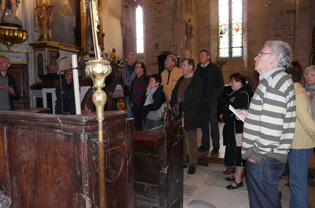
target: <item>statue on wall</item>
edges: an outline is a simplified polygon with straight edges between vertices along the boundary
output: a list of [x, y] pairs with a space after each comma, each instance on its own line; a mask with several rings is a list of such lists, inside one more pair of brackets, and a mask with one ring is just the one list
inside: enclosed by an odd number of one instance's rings
[[38, 7], [37, 6], [36, 15], [36, 20], [38, 24], [39, 28], [40, 35], [38, 41], [47, 41], [51, 40], [51, 28], [53, 19], [53, 15], [52, 10], [53, 12], [53, 7], [50, 5], [46, 6], [44, 4]]
[[16, 16], [16, 13], [17, 7], [20, 3], [20, 0], [9, 0], [7, 4], [6, 6], [6, 4], [7, 0], [0, 0], [1, 4], [1, 14], [3, 15], [5, 13], [6, 9], [7, 6], [7, 9], [11, 9], [12, 15], [12, 16]]
[[[17, 18], [16, 13], [19, 3], [20, 5], [20, 0], [0, 0], [1, 12], [1, 24], [12, 26], [17, 26], [21, 27], [22, 22]], [[11, 10], [12, 15], [6, 15], [6, 12], [8, 9]]]

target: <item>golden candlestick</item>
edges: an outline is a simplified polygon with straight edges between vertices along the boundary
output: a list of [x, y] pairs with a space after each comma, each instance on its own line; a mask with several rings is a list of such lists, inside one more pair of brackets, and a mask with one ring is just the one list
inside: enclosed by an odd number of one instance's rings
[[113, 71], [108, 61], [102, 59], [100, 55], [100, 49], [98, 44], [97, 29], [98, 16], [97, 11], [97, 2], [94, 0], [84, 0], [86, 5], [89, 6], [90, 10], [91, 21], [93, 41], [94, 45], [94, 49], [96, 60], [91, 61], [87, 62], [87, 65], [85, 70], [86, 74], [90, 76], [93, 81], [93, 85], [96, 90], [92, 96], [93, 102], [96, 107], [96, 115], [98, 122], [98, 166], [99, 188], [99, 208], [106, 208], [106, 189], [105, 154], [105, 147], [103, 139], [103, 128], [104, 112], [104, 108], [107, 98], [105, 92], [102, 90], [105, 86], [105, 78]]
[[106, 94], [102, 88], [106, 87], [105, 86], [105, 82], [104, 84], [105, 79], [112, 71], [112, 69], [108, 61], [104, 60], [95, 60], [87, 62], [86, 70], [85, 71], [86, 75], [90, 76], [93, 82], [93, 86], [96, 90], [93, 94], [92, 98], [95, 105], [96, 106], [97, 120], [104, 120], [104, 107], [107, 99]]

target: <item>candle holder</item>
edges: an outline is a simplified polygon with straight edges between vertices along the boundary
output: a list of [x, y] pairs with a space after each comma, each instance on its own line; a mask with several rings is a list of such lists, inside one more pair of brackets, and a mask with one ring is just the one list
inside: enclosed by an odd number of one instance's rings
[[90, 76], [93, 82], [93, 86], [96, 90], [93, 94], [92, 98], [97, 110], [96, 109], [97, 115], [97, 120], [104, 120], [104, 107], [106, 103], [107, 99], [106, 93], [101, 89], [105, 87], [105, 83], [104, 81], [107, 76], [112, 72], [112, 69], [108, 61], [104, 60], [93, 60], [88, 62], [85, 71], [86, 75]]
[[106, 208], [106, 190], [105, 159], [105, 147], [103, 137], [103, 129], [104, 111], [104, 107], [106, 103], [107, 99], [106, 93], [101, 89], [105, 87], [105, 78], [113, 71], [108, 61], [100, 59], [96, 59], [88, 62], [85, 70], [86, 74], [90, 76], [93, 81], [93, 85], [96, 90], [92, 96], [93, 103], [95, 104], [96, 110], [96, 115], [98, 122], [98, 158], [99, 192], [99, 208]]

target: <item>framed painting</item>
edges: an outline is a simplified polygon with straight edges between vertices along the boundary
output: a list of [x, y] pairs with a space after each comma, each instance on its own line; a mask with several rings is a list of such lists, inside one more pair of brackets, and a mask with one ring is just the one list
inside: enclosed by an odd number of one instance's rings
[[81, 30], [80, 5], [80, 1], [74, 0], [51, 0], [50, 2], [53, 8], [53, 12], [52, 33], [52, 40], [62, 43], [64, 43], [76, 46], [81, 47], [81, 36], [80, 34]]
[[38, 0], [33, 0], [33, 6], [34, 10], [33, 8], [34, 14], [34, 31], [38, 33], [39, 33], [39, 27], [37, 23], [36, 15], [37, 9], [37, 4]]
[[[91, 30], [91, 24], [89, 7], [83, 2], [86, 0], [81, 0], [80, 6], [81, 24], [81, 48], [84, 48], [85, 52], [89, 53], [89, 52], [93, 50], [93, 42]], [[101, 12], [102, 10], [102, 1], [100, 0], [97, 1], [98, 5], [98, 11], [99, 19], [100, 21], [98, 26], [99, 30], [98, 34], [103, 34], [102, 14]]]

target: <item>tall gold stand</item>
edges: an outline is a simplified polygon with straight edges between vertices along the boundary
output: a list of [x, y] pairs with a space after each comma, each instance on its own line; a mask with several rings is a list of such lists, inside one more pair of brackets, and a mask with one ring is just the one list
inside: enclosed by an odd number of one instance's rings
[[93, 94], [92, 98], [94, 103], [96, 107], [96, 114], [98, 122], [98, 164], [99, 186], [99, 194], [100, 208], [106, 208], [106, 187], [105, 164], [105, 148], [103, 138], [103, 128], [104, 112], [104, 108], [107, 98], [106, 93], [101, 89], [105, 86], [104, 81], [106, 77], [110, 74], [112, 70], [108, 62], [104, 60], [96, 60], [88, 62], [85, 70], [86, 74], [90, 76], [94, 84], [94, 88], [97, 90]]
[[100, 55], [100, 49], [98, 44], [97, 29], [98, 16], [97, 11], [97, 4], [96, 0], [88, 0], [84, 3], [90, 8], [91, 18], [92, 33], [96, 60], [90, 61], [88, 62], [85, 70], [86, 74], [90, 76], [94, 83], [94, 87], [96, 90], [93, 94], [92, 98], [94, 103], [96, 107], [96, 112], [98, 123], [98, 165], [99, 187], [99, 208], [106, 208], [106, 189], [105, 154], [105, 147], [103, 139], [103, 128], [104, 112], [104, 108], [107, 98], [105, 92], [101, 89], [105, 87], [105, 79], [112, 71], [111, 67], [108, 61], [102, 59]]

